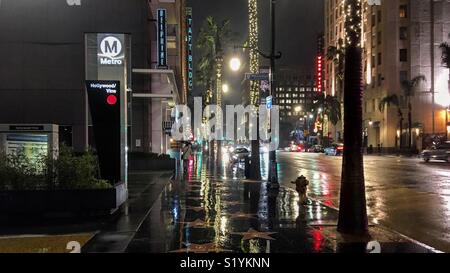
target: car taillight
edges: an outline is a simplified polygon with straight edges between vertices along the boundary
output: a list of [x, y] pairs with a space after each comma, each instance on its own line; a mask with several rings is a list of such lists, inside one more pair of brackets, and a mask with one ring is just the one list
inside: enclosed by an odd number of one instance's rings
[[342, 151], [344, 148], [345, 147], [338, 147], [337, 150]]

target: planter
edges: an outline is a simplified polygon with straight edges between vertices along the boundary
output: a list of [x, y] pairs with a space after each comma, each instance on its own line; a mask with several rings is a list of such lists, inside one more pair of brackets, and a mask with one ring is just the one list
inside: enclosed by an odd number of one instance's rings
[[131, 155], [129, 158], [128, 166], [130, 171], [170, 171], [175, 170], [175, 159], [167, 158], [169, 157], [160, 158], [140, 156], [135, 156]]
[[46, 190], [38, 191], [0, 191], [0, 214], [4, 215], [25, 214], [49, 214], [66, 215], [83, 213], [100, 212], [104, 214], [108, 214], [112, 212], [125, 202], [127, 195], [125, 184], [119, 184], [110, 189], [74, 190], [58, 190], [50, 191]]

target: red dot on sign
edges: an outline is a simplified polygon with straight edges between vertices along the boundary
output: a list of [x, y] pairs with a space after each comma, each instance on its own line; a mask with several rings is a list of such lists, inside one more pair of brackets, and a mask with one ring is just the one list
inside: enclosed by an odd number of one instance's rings
[[109, 95], [107, 98], [107, 103], [110, 105], [115, 105], [117, 102], [117, 97], [113, 95]]

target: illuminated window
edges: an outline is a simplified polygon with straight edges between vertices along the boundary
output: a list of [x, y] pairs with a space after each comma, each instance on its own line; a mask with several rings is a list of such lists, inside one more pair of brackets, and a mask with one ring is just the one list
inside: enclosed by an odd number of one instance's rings
[[399, 12], [399, 14], [400, 18], [407, 18], [408, 16], [407, 5], [400, 5]]

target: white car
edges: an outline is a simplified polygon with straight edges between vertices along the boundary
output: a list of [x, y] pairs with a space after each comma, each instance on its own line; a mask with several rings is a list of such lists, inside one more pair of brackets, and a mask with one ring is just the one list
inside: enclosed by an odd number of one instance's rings
[[236, 148], [231, 154], [230, 160], [233, 162], [238, 162], [243, 161], [246, 157], [250, 156], [250, 153], [248, 149], [246, 148], [240, 147], [242, 148]]

